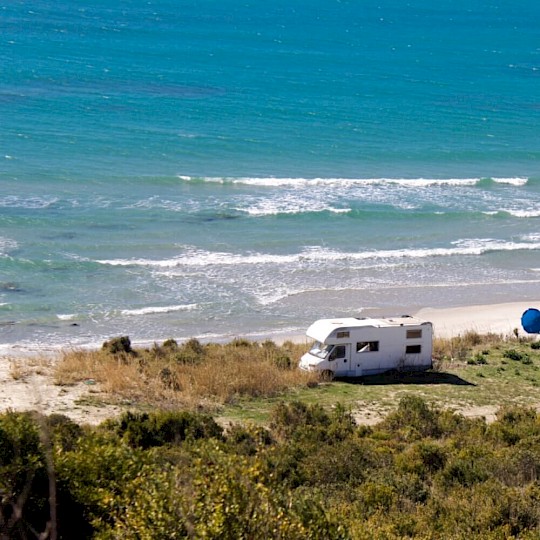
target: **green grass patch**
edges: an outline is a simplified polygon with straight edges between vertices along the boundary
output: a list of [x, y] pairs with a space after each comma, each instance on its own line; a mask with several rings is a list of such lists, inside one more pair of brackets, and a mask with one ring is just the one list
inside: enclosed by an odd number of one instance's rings
[[[308, 404], [318, 404], [330, 410], [337, 402], [360, 417], [367, 413], [382, 416], [393, 410], [404, 396], [415, 395], [436, 406], [463, 411], [486, 408], [498, 409], [502, 404], [513, 404], [527, 406], [534, 406], [540, 403], [538, 388], [540, 381], [540, 350], [531, 348], [529, 343], [516, 340], [509, 341], [501, 339], [487, 346], [481, 339], [464, 353], [460, 350], [461, 360], [448, 358], [439, 364], [439, 370], [416, 374], [392, 374], [360, 379], [336, 380], [293, 389], [269, 399], [244, 399], [231, 406], [224, 407], [220, 416], [232, 422], [253, 422], [257, 424], [267, 424], [270, 412], [277, 402], [299, 400]], [[466, 359], [475, 359], [471, 363]]]

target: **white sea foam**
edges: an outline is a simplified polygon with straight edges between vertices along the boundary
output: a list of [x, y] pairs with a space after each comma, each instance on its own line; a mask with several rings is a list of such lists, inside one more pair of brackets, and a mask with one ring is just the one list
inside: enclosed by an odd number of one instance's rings
[[516, 186], [522, 186], [528, 183], [528, 178], [516, 177], [514, 178], [492, 178], [492, 179], [495, 183], [504, 184], [508, 184]]
[[125, 206], [126, 209], [162, 209], [175, 212], [184, 212], [186, 211], [191, 212], [200, 210], [200, 202], [192, 200], [178, 201], [163, 199], [158, 196], [153, 196], [149, 198], [140, 200], [132, 204]]
[[[386, 177], [376, 178], [331, 178], [273, 177], [208, 177], [198, 178], [182, 175], [177, 177], [185, 181], [202, 181], [210, 183], [231, 184], [240, 184], [267, 187], [286, 187], [299, 188], [307, 186], [335, 186], [346, 187], [356, 185], [391, 184], [396, 184], [407, 187], [413, 188], [448, 185], [453, 186], [472, 186], [481, 182], [483, 178], [446, 178], [442, 179], [432, 178], [390, 178]], [[523, 186], [528, 182], [528, 178], [516, 177], [514, 178], [492, 178], [495, 183]]]
[[522, 210], [508, 209], [510, 210], [505, 210], [503, 211], [515, 217], [522, 218], [540, 217], [540, 209], [530, 209]]
[[76, 314], [58, 314], [56, 315], [59, 320], [68, 321], [73, 320], [78, 317], [77, 316]]
[[58, 202], [58, 198], [54, 197], [22, 197], [9, 195], [11, 196], [0, 197], [0, 207], [7, 208], [16, 208], [39, 209], [48, 208]]
[[532, 234], [529, 234], [522, 236], [522, 240], [530, 242], [540, 242], [540, 234], [534, 233], [530, 233]]
[[309, 200], [305, 198], [299, 198], [281, 197], [278, 199], [264, 200], [253, 204], [246, 208], [239, 207], [235, 208], [236, 211], [248, 213], [248, 215], [260, 217], [264, 216], [288, 214], [291, 215], [306, 213], [312, 213], [327, 212], [339, 214], [351, 212], [351, 208], [340, 208], [334, 207], [320, 200]]
[[18, 248], [18, 244], [15, 240], [3, 237], [0, 237], [0, 256], [4, 256], [8, 255], [9, 252]]
[[181, 256], [166, 260], [132, 259], [102, 260], [96, 262], [102, 264], [116, 266], [144, 266], [160, 268], [222, 266], [229, 265], [265, 265], [269, 264], [282, 265], [320, 263], [331, 261], [364, 261], [390, 259], [410, 259], [464, 255], [481, 255], [488, 252], [499, 251], [540, 250], [540, 242], [536, 241], [509, 242], [492, 239], [468, 239], [452, 242], [452, 247], [424, 248], [423, 247], [380, 250], [370, 250], [355, 252], [345, 252], [323, 248], [317, 246], [307, 247], [300, 253], [286, 254], [253, 253], [239, 254], [223, 252], [213, 252], [201, 250], [188, 250]]
[[196, 309], [198, 306], [198, 304], [185, 304], [183, 305], [162, 306], [158, 307], [148, 307], [137, 309], [132, 309], [120, 310], [122, 315], [134, 316], [154, 314], [162, 313], [166, 313], [178, 311], [190, 311]]

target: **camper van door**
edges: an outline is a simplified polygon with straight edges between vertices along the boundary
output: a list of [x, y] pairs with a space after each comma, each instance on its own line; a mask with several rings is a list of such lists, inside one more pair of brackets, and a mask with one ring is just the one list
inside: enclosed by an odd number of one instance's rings
[[330, 354], [329, 359], [330, 365], [336, 375], [345, 375], [351, 369], [350, 364], [350, 352], [351, 348], [350, 344], [342, 344], [338, 345], [335, 345]]

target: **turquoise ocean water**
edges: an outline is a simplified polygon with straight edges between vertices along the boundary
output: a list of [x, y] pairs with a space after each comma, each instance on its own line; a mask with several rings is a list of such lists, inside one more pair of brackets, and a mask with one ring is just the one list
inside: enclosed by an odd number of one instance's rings
[[127, 334], [136, 342], [196, 336], [209, 339], [302, 332], [317, 317], [401, 312], [422, 308], [540, 298], [540, 3], [532, 1], [412, 1], [280, 0], [270, 3], [226, 0], [85, 2], [20, 1], [0, 4], [0, 344], [9, 349], [96, 344], [114, 335]]

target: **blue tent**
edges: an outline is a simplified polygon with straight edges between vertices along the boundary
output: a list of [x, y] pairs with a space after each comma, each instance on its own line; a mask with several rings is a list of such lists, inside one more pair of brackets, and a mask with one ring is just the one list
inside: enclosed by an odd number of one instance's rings
[[533, 308], [528, 308], [523, 314], [521, 320], [522, 325], [524, 329], [527, 333], [540, 333], [540, 310]]

